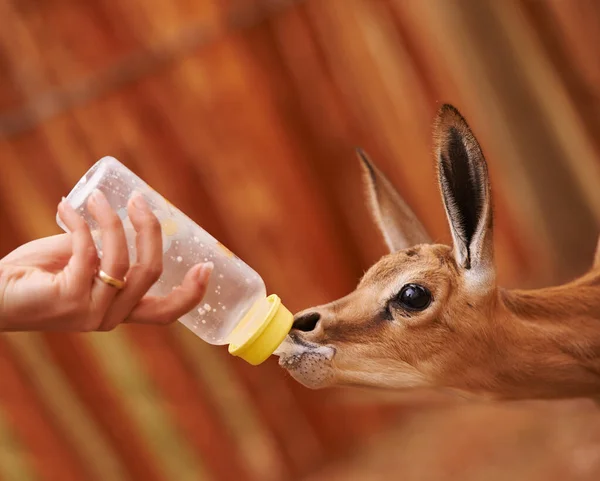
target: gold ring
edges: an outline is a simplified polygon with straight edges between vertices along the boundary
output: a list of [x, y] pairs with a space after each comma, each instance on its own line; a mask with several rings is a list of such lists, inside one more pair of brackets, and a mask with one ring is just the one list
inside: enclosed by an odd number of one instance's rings
[[122, 289], [125, 285], [125, 281], [120, 280], [113, 277], [107, 274], [99, 268], [98, 272], [97, 277], [103, 282], [108, 285], [117, 289]]

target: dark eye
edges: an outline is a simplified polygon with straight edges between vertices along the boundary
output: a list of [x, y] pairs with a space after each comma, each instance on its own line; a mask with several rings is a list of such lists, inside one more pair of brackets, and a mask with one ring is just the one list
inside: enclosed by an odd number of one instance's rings
[[408, 284], [403, 286], [397, 298], [398, 303], [408, 310], [419, 311], [423, 310], [429, 306], [431, 302], [431, 294], [427, 288], [417, 284]]

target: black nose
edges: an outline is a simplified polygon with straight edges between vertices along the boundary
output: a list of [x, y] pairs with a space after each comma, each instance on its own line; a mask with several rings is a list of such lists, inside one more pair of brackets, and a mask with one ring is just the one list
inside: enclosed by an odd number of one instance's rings
[[303, 314], [295, 319], [293, 324], [293, 328], [304, 332], [308, 332], [313, 331], [316, 327], [319, 321], [321, 316], [318, 312], [308, 312], [310, 313]]

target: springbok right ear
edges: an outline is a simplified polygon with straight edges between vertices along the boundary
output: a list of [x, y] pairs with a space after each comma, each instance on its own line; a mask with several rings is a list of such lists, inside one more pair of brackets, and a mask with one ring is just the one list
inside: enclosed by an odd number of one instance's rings
[[361, 149], [356, 149], [359, 158], [362, 162], [364, 169], [364, 176], [371, 208], [371, 213], [383, 236], [391, 253], [420, 244], [432, 242], [424, 228], [408, 205], [406, 204], [387, 178], [382, 174]]
[[453, 106], [445, 104], [441, 107], [434, 127], [435, 153], [437, 161], [439, 183], [454, 242], [454, 255], [457, 263], [472, 280], [489, 285], [493, 284], [495, 277], [495, 270], [493, 260], [493, 238], [491, 195], [486, 162], [480, 147], [464, 118]]

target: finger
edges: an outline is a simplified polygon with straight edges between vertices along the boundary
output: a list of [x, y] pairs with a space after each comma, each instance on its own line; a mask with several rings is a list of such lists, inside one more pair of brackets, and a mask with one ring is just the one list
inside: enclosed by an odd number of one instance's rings
[[102, 329], [109, 330], [114, 328], [126, 318], [140, 301], [146, 293], [159, 278], [162, 272], [162, 235], [160, 223], [142, 196], [138, 194], [132, 197], [128, 205], [128, 215], [137, 234], [136, 239], [136, 263], [132, 266], [127, 274], [127, 283], [124, 289], [119, 292], [104, 318]]
[[206, 291], [209, 279], [214, 267], [212, 262], [196, 265], [189, 270], [180, 286], [164, 297], [147, 297], [143, 298], [127, 319], [127, 322], [147, 324], [168, 324], [176, 320], [189, 312], [202, 301]]
[[72, 255], [63, 271], [68, 282], [72, 282], [75, 286], [90, 286], [92, 278], [98, 265], [98, 255], [89, 227], [85, 221], [71, 206], [67, 201], [63, 200], [58, 207], [58, 213], [61, 219], [70, 232], [72, 247]]
[[[97, 222], [101, 233], [102, 247], [102, 258], [100, 262], [100, 267], [106, 274], [119, 280], [123, 280], [129, 268], [129, 258], [126, 238], [122, 221], [112, 208], [102, 192], [96, 190], [88, 199], [88, 210]], [[92, 298], [95, 314], [103, 317], [112, 301], [119, 291], [97, 278], [92, 289]]]

